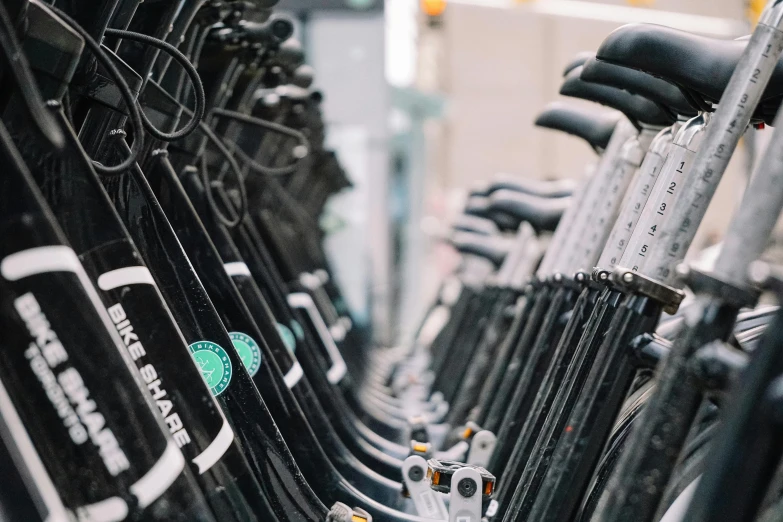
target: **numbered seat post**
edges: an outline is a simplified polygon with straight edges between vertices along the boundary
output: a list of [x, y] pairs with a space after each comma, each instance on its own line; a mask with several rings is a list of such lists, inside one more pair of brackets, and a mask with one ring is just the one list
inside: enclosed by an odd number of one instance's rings
[[692, 162], [700, 146], [701, 139], [711, 116], [708, 112], [692, 118], [683, 124], [675, 134], [667, 156], [638, 221], [631, 234], [619, 263], [615, 263], [613, 268], [624, 267], [649, 277], [659, 276], [654, 269], [648, 267], [653, 249], [663, 241], [663, 228], [674, 216], [675, 201], [685, 187], [692, 183], [697, 174], [691, 171]]
[[674, 191], [681, 188], [681, 192], [667, 202], [662, 200], [660, 204], [667, 203], [666, 208], [655, 210], [669, 213], [667, 218], [655, 232], [656, 244], [648, 248], [644, 270], [639, 273], [668, 285], [673, 284], [677, 278], [674, 268], [684, 257], [704, 216], [731, 157], [747, 127], [778, 60], [781, 43], [777, 27], [776, 12], [783, 9], [780, 5], [775, 5], [766, 11], [752, 37], [724, 93], [717, 110], [710, 118], [703, 137], [697, 139], [699, 151], [693, 158], [691, 169], [687, 168], [689, 163], [685, 160], [685, 170], [692, 170], [684, 186], [677, 186]]
[[600, 222], [595, 218], [606, 202], [606, 194], [610, 194], [617, 181], [618, 167], [623, 161], [623, 149], [627, 141], [638, 134], [636, 128], [626, 119], [622, 119], [616, 126], [605, 152], [596, 168], [593, 181], [589, 185], [582, 204], [576, 214], [570, 230], [564, 242], [564, 247], [551, 267], [554, 274], [572, 275], [581, 264], [584, 258], [582, 245], [584, 238], [592, 238], [605, 223]]
[[607, 240], [594, 271], [594, 280], [605, 281], [609, 273], [613, 270], [624, 254], [646, 204], [655, 187], [665, 161], [671, 150], [674, 137], [682, 126], [679, 121], [672, 126], [661, 130], [652, 141], [632, 185], [629, 189], [621, 211]]
[[[517, 291], [522, 291], [527, 283], [534, 277], [539, 261], [542, 261], [542, 254], [544, 250], [544, 246], [538, 238], [534, 238], [534, 240], [527, 243], [523, 252], [520, 256], [519, 261], [510, 273], [508, 277], [508, 283], [509, 287]], [[549, 247], [558, 248], [550, 243]], [[556, 240], [553, 237], [552, 241]]]
[[[677, 198], [668, 218], [656, 232], [659, 240], [648, 252], [647, 264], [638, 271], [647, 278], [642, 291], [654, 300], [662, 286], [675, 285], [677, 275], [684, 277], [697, 296], [691, 318], [657, 371], [656, 388], [639, 420], [607, 489], [596, 510], [598, 520], [618, 522], [631, 519], [645, 522], [659, 519], [669, 506], [659, 505], [703, 398], [703, 389], [691, 368], [691, 362], [705, 345], [717, 340], [726, 340], [731, 333], [740, 307], [754, 305], [757, 293], [748, 286], [746, 275], [750, 262], [760, 256], [783, 205], [783, 165], [779, 151], [783, 142], [783, 133], [777, 130], [745, 193], [739, 209], [732, 219], [722, 251], [712, 273], [674, 271], [677, 264], [681, 262], [743, 132], [748, 125], [783, 50], [783, 3], [776, 1], [769, 3], [757, 26], [709, 124], [704, 131], [699, 149], [693, 160], [687, 183]], [[621, 267], [613, 275], [634, 283], [634, 272]], [[783, 123], [783, 118], [777, 118], [776, 125]], [[730, 516], [722, 519], [741, 520]]]
[[575, 191], [571, 206], [564, 212], [558, 225], [554, 232], [536, 272], [536, 277], [541, 280], [546, 279], [553, 269], [555, 262], [563, 253], [566, 241], [573, 226], [575, 226], [576, 218], [580, 212], [590, 191], [590, 186], [595, 181], [596, 164], [589, 165], [585, 174], [579, 185]]
[[585, 229], [572, 261], [573, 265], [568, 268], [572, 273], [579, 271], [589, 271], [595, 264], [616, 222], [618, 214], [633, 180], [639, 178], [641, 165], [655, 137], [662, 129], [661, 127], [644, 125], [638, 134], [634, 134], [628, 137], [622, 147], [620, 154], [614, 167], [611, 181], [608, 187], [608, 191], [600, 195], [599, 201], [590, 218], [591, 226]]
[[514, 273], [522, 267], [530, 264], [528, 260], [531, 244], [538, 241], [533, 227], [528, 222], [522, 222], [518, 228], [514, 240], [514, 245], [496, 273], [492, 277], [493, 282], [498, 286], [502, 288], [509, 287], [511, 283]]

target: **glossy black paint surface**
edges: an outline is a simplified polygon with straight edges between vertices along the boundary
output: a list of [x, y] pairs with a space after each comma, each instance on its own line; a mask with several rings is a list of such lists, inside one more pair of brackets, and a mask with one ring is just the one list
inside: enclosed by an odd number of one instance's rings
[[[568, 420], [582, 391], [607, 330], [623, 297], [619, 292], [606, 289], [602, 293], [595, 306], [590, 312], [583, 331], [573, 330], [572, 343], [574, 338], [578, 339], [572, 360], [568, 361], [561, 388], [554, 389], [554, 396], [540, 431], [528, 434], [534, 442], [518, 484], [513, 486], [515, 490], [512, 499], [505, 508], [506, 512], [503, 520], [514, 520], [514, 514], [523, 519], [527, 516], [536, 498], [551, 463], [552, 454], [568, 425]], [[531, 443], [528, 439], [526, 446]]]
[[653, 331], [662, 313], [662, 305], [647, 298], [633, 295], [627, 297], [617, 310], [593, 363], [580, 395], [568, 419], [569, 428], [563, 433], [553, 454], [551, 463], [529, 515], [533, 520], [550, 521], [566, 521], [572, 519], [585, 492], [620, 409], [636, 373], [629, 351], [630, 341], [640, 334]]
[[545, 432], [543, 428], [556, 397], [566, 381], [565, 376], [575, 356], [580, 339], [600, 293], [597, 289], [584, 289], [577, 300], [570, 318], [560, 339], [549, 367], [528, 416], [524, 421], [520, 435], [514, 442], [514, 447], [496, 493], [499, 509], [495, 519], [502, 519], [511, 502], [513, 496], [530, 459], [540, 434]]
[[563, 318], [573, 308], [576, 297], [576, 289], [572, 287], [564, 287], [556, 290], [550, 302], [550, 307], [542, 322], [540, 330], [533, 345], [518, 384], [509, 402], [508, 410], [497, 435], [501, 442], [497, 445], [488, 469], [498, 476], [504, 476], [515, 443], [519, 438], [525, 421], [529, 418], [534, 401], [540, 393], [542, 385], [556, 353], [556, 348], [564, 330], [567, 326]]
[[518, 385], [520, 376], [525, 369], [532, 349], [550, 306], [550, 302], [556, 291], [554, 287], [547, 285], [542, 287], [536, 295], [518, 342], [494, 399], [489, 409], [482, 427], [497, 433], [508, 410], [509, 401]]
[[[133, 516], [140, 516], [143, 508], [136, 504], [131, 489], [157, 462], [172, 441], [165, 436], [162, 425], [151, 409], [130, 362], [121, 355], [122, 349], [108, 333], [107, 325], [97, 311], [101, 305], [86, 275], [79, 265], [76, 271], [47, 271], [14, 280], [0, 278], [4, 340], [0, 378], [6, 388], [66, 506], [75, 509], [116, 495], [123, 500]], [[8, 167], [3, 176], [2, 209], [4, 215], [2, 257], [33, 248], [65, 245], [65, 240], [29, 184], [32, 178], [20, 179], [19, 157], [14, 170], [7, 148], [10, 138], [4, 134], [4, 159]], [[147, 508], [147, 513], [163, 520], [213, 520], [189, 473], [182, 473], [164, 493]], [[68, 416], [70, 431], [41, 385], [49, 381], [50, 390], [88, 390], [80, 417]], [[85, 415], [91, 415], [95, 433], [116, 440], [114, 464], [107, 467], [97, 445], [88, 440]], [[37, 342], [22, 318], [22, 309], [31, 315], [26, 319], [46, 321], [49, 332]], [[48, 173], [47, 165], [32, 163], [33, 169]], [[50, 161], [55, 173], [66, 162]], [[33, 150], [34, 144], [27, 142], [27, 151]], [[75, 394], [70, 401], [76, 409]], [[76, 385], [80, 379], [85, 388]], [[73, 387], [66, 386], [68, 377]]]

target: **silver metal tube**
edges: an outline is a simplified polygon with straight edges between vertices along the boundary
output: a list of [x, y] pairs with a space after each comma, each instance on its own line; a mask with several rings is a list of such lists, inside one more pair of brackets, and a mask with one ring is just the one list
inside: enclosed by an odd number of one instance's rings
[[648, 275], [647, 266], [650, 252], [662, 239], [660, 232], [673, 213], [674, 204], [677, 197], [686, 185], [691, 183], [691, 165], [694, 158], [709, 115], [702, 114], [687, 121], [676, 134], [658, 178], [649, 197], [618, 266], [620, 266]]
[[530, 281], [536, 266], [541, 256], [542, 247], [539, 238], [535, 237], [526, 244], [525, 250], [513, 274], [509, 285], [511, 288], [522, 289], [526, 283]]
[[512, 249], [506, 257], [495, 275], [495, 282], [501, 286], [505, 286], [509, 284], [517, 267], [523, 258], [529, 242], [535, 239], [535, 231], [532, 226], [527, 222], [522, 222], [518, 228]]
[[594, 178], [594, 173], [597, 165], [592, 164], [588, 166], [587, 171], [574, 193], [571, 205], [564, 212], [555, 230], [540, 264], [536, 275], [541, 279], [545, 278], [552, 273], [552, 268], [559, 255], [561, 255], [564, 244], [575, 221], [576, 216], [584, 202], [590, 186]]
[[619, 215], [611, 232], [596, 266], [603, 270], [612, 271], [618, 263], [624, 253], [649, 197], [655, 185], [666, 157], [670, 150], [674, 135], [681, 125], [677, 123], [672, 126], [661, 130], [654, 139], [636, 175], [632, 185], [628, 190]]
[[669, 219], [660, 232], [660, 242], [650, 253], [648, 264], [649, 269], [646, 274], [669, 286], [675, 283], [676, 276], [674, 268], [685, 256], [738, 142], [745, 130], [783, 50], [783, 33], [780, 29], [783, 16], [783, 2], [778, 0], [769, 3], [744, 52], [721, 99], [718, 107], [706, 129], [699, 151], [694, 159], [692, 182], [685, 186]]
[[518, 242], [518, 236], [515, 236], [513, 243], [508, 253], [504, 258], [501, 264], [495, 272], [488, 277], [487, 284], [493, 285], [504, 286], [504, 281], [508, 280], [510, 275], [513, 271], [513, 267], [515, 266], [524, 247]]
[[462, 259], [462, 264], [460, 268], [459, 276], [463, 285], [478, 289], [483, 288], [487, 281], [487, 278], [494, 272], [495, 268], [491, 261], [481, 256], [470, 254], [463, 254]]
[[615, 129], [593, 177], [583, 203], [576, 214], [573, 224], [563, 244], [563, 248], [552, 266], [552, 271], [573, 275], [572, 268], [579, 265], [580, 255], [580, 245], [584, 237], [591, 233], [591, 229], [596, 225], [593, 218], [600, 206], [605, 200], [605, 195], [611, 190], [622, 156], [623, 147], [628, 139], [638, 133], [636, 129], [627, 119], [621, 119]]
[[570, 275], [580, 270], [589, 271], [596, 263], [616, 220], [629, 187], [645, 156], [653, 139], [661, 129], [657, 128], [643, 128], [638, 135], [630, 137], [624, 144], [607, 192], [603, 193], [598, 206], [589, 217], [590, 223], [581, 239], [575, 255], [572, 259], [573, 264], [566, 269], [566, 273]]
[[743, 285], [747, 282], [747, 273], [750, 263], [758, 259], [765, 249], [768, 240], [783, 207], [783, 111], [779, 111], [774, 123], [774, 131], [764, 154], [757, 166], [744, 193], [740, 206], [731, 219], [728, 230], [723, 241], [723, 246], [717, 259], [713, 271], [715, 275], [729, 282]]

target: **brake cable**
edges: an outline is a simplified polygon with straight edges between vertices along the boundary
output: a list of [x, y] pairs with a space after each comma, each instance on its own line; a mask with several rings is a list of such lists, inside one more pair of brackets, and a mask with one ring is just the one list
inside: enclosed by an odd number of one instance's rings
[[143, 126], [153, 137], [163, 141], [174, 141], [186, 137], [195, 131], [204, 116], [206, 105], [206, 100], [203, 85], [195, 67], [181, 51], [174, 46], [162, 40], [140, 33], [125, 30], [113, 29], [106, 29], [105, 34], [123, 39], [135, 41], [155, 47], [168, 54], [182, 66], [191, 81], [195, 96], [195, 106], [192, 117], [186, 126], [179, 130], [172, 133], [164, 133], [157, 129], [149, 120], [143, 110], [140, 110]]
[[289, 174], [295, 172], [301, 162], [309, 153], [310, 149], [309, 142], [303, 133], [292, 128], [281, 124], [265, 120], [234, 111], [218, 108], [210, 110], [210, 115], [231, 119], [241, 123], [259, 127], [284, 135], [296, 138], [300, 143], [295, 147], [302, 147], [305, 151], [292, 164], [281, 167], [273, 167], [262, 165], [252, 158], [239, 147], [235, 147], [234, 151], [240, 158], [251, 170], [267, 175], [272, 175], [277, 176]]
[[234, 220], [227, 218], [214, 200], [205, 157], [203, 151], [200, 157], [200, 177], [205, 189], [207, 199], [209, 204], [219, 221], [227, 228], [232, 229], [238, 226], [245, 218], [248, 212], [248, 206], [247, 192], [241, 170], [235, 159], [224, 143], [205, 122], [200, 122], [198, 128], [210, 142], [212, 142], [224, 157], [229, 164], [237, 179], [237, 185], [239, 193], [239, 207], [236, 209], [237, 215]]

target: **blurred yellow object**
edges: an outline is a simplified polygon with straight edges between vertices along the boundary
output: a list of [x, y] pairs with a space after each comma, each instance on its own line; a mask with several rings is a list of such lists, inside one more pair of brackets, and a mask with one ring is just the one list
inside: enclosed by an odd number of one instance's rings
[[421, 8], [424, 13], [429, 16], [440, 16], [445, 10], [447, 4], [447, 0], [421, 0]]
[[747, 7], [746, 11], [749, 21], [754, 25], [757, 23], [764, 8], [766, 4], [766, 0], [747, 0]]
[[654, 5], [655, 1], [656, 0], [627, 0], [627, 3], [634, 6], [650, 6]]

